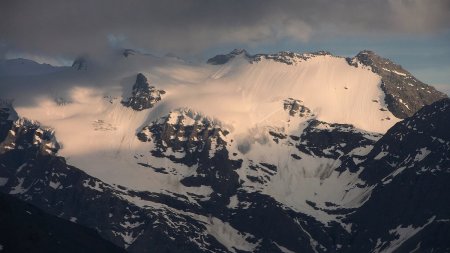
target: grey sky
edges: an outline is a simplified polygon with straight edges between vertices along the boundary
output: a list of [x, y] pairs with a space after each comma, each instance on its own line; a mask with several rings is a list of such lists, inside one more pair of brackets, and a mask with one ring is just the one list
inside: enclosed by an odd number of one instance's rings
[[440, 36], [450, 31], [450, 0], [225, 0], [166, 0], [162, 1], [112, 0], [42, 0], [38, 1], [2, 0], [0, 4], [0, 56], [13, 52], [50, 57], [63, 57], [70, 58], [82, 54], [97, 55], [108, 52], [112, 48], [121, 48], [125, 47], [138, 48], [157, 53], [171, 52], [183, 56], [197, 56], [223, 48], [240, 47], [276, 51], [290, 45], [295, 49], [307, 48], [321, 41], [330, 41], [325, 47], [346, 38], [350, 40], [384, 40], [382, 47], [388, 48], [390, 38], [398, 38], [402, 36], [412, 38]]

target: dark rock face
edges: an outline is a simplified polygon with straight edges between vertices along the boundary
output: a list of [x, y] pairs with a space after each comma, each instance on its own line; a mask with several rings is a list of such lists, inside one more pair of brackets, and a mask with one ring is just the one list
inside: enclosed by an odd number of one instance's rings
[[125, 250], [118, 247], [100, 237], [96, 231], [54, 216], [48, 214], [25, 202], [15, 198], [8, 194], [0, 193], [0, 239], [1, 251], [8, 252], [24, 252], [71, 252], [75, 253], [84, 252], [126, 252]]
[[392, 173], [398, 168], [406, 169], [412, 167], [423, 167], [424, 171], [433, 171], [437, 173], [442, 170], [444, 172], [450, 168], [449, 158], [450, 150], [450, 99], [444, 99], [429, 106], [423, 108], [412, 117], [406, 119], [396, 124], [384, 135], [373, 149], [367, 156], [368, 161], [361, 164], [362, 167], [378, 168], [370, 170], [366, 169], [361, 173], [360, 177], [370, 184], [375, 184]]
[[126, 101], [122, 101], [123, 105], [131, 108], [137, 111], [140, 111], [151, 108], [159, 101], [161, 100], [161, 95], [166, 93], [164, 91], [155, 89], [155, 87], [149, 85], [147, 79], [143, 74], [139, 73], [137, 76], [135, 84], [133, 86], [131, 95]]
[[372, 146], [381, 135], [362, 131], [355, 129], [352, 125], [342, 124], [332, 124], [320, 121], [314, 119], [309, 121], [307, 126], [299, 138], [300, 141], [295, 146], [301, 151], [307, 154], [329, 158], [337, 159], [358, 147]]
[[425, 105], [429, 105], [448, 96], [438, 91], [434, 88], [420, 81], [407, 71], [400, 66], [385, 58], [380, 57], [371, 51], [362, 51], [353, 58], [347, 58], [349, 64], [357, 67], [360, 64], [370, 67], [372, 71], [382, 77], [382, 82], [381, 87], [385, 94], [385, 101], [388, 106], [388, 109], [397, 117], [402, 119], [411, 116]]
[[[310, 216], [296, 211], [279, 203], [271, 197], [256, 192], [252, 193], [246, 193], [240, 190], [237, 195], [240, 202], [238, 207], [231, 209], [228, 214], [230, 222], [236, 229], [251, 234], [255, 237], [255, 241], [259, 241], [259, 245], [254, 252], [287, 252], [280, 249], [279, 245], [293, 252], [336, 252], [338, 244], [343, 244], [349, 237], [348, 233], [336, 223], [332, 222], [325, 226]], [[344, 251], [347, 247], [348, 246], [344, 246]]]
[[450, 187], [449, 183], [450, 177], [450, 99], [444, 99], [420, 110], [413, 116], [398, 123], [388, 131], [384, 137], [379, 140], [364, 162], [358, 166], [362, 171], [359, 177], [373, 188], [371, 196], [354, 214], [349, 216], [347, 220], [354, 224], [351, 252], [366, 252], [376, 250], [384, 251], [396, 249], [396, 252], [446, 252], [450, 251], [450, 243], [447, 239], [450, 231]]
[[230, 159], [225, 138], [228, 132], [217, 123], [212, 120], [191, 111], [186, 111], [182, 110], [170, 114], [166, 117], [145, 127], [137, 135], [141, 141], [153, 141], [156, 147], [151, 153], [157, 157], [166, 157], [175, 162], [184, 164], [188, 166], [198, 165], [197, 174], [183, 179], [181, 183], [187, 186], [198, 186], [205, 185], [210, 186], [215, 190], [214, 194], [218, 194], [223, 198], [227, 198], [235, 193], [239, 185], [237, 173], [233, 171], [240, 167], [241, 161]]

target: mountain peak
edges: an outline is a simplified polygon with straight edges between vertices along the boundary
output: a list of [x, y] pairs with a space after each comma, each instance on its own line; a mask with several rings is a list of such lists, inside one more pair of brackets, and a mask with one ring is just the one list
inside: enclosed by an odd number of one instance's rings
[[404, 118], [412, 116], [416, 112], [425, 105], [428, 105], [441, 99], [448, 97], [443, 93], [438, 91], [434, 88], [422, 82], [415, 77], [401, 66], [386, 58], [381, 57], [374, 52], [369, 50], [363, 50], [354, 57], [352, 58], [347, 58], [347, 62], [352, 66], [359, 67], [359, 65], [368, 67], [373, 72], [377, 74], [381, 77], [381, 87], [385, 94], [385, 101], [388, 105], [388, 109], [398, 118]]
[[122, 104], [127, 107], [131, 107], [134, 111], [143, 111], [141, 110], [152, 108], [154, 104], [161, 100], [161, 95], [166, 93], [162, 90], [157, 90], [154, 86], [150, 86], [146, 77], [142, 73], [138, 73], [136, 79], [135, 83], [132, 88], [132, 93], [130, 97], [126, 101], [122, 101]]
[[366, 49], [365, 49], [361, 51], [356, 55], [376, 55], [376, 53], [374, 51]]
[[147, 78], [142, 73], [138, 73], [136, 79], [136, 84], [138, 84], [142, 86], [143, 84], [147, 85]]
[[234, 49], [234, 50], [227, 54], [223, 54], [217, 55], [207, 60], [208, 65], [209, 64], [216, 65], [220, 65], [224, 64], [228, 62], [232, 59], [236, 57], [236, 56], [243, 55], [248, 58], [252, 56], [244, 49]]
[[263, 59], [272, 60], [278, 62], [284, 63], [288, 65], [293, 65], [301, 61], [307, 60], [313, 57], [317, 56], [321, 56], [332, 55], [329, 51], [320, 51], [309, 53], [298, 53], [290, 51], [281, 51], [276, 53], [266, 54], [268, 53], [263, 53], [251, 55], [244, 49], [235, 49], [228, 54], [222, 55], [217, 55], [211, 58], [206, 62], [209, 64], [216, 65], [220, 65], [228, 63], [229, 61], [237, 56], [242, 55], [248, 59], [250, 63], [258, 62]]
[[229, 54], [234, 55], [238, 55], [243, 54], [247, 55], [249, 53], [244, 49], [234, 49], [234, 50], [229, 53]]

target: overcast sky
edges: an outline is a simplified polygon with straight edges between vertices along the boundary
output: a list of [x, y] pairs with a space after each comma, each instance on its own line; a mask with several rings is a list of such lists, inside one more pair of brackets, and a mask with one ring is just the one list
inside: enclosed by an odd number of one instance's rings
[[326, 50], [339, 55], [353, 55], [362, 49], [372, 49], [381, 55], [392, 59], [404, 66], [425, 82], [436, 84], [450, 84], [450, 0], [258, 0], [166, 0], [162, 1], [112, 0], [41, 0], [37, 1], [1, 0], [0, 5], [0, 57], [20, 55], [49, 60], [72, 59], [79, 55], [100, 55], [110, 53], [112, 49], [135, 48], [158, 54], [172, 53], [193, 59], [203, 59], [219, 52], [226, 52], [236, 47], [246, 48], [253, 53], [287, 50], [297, 51]]

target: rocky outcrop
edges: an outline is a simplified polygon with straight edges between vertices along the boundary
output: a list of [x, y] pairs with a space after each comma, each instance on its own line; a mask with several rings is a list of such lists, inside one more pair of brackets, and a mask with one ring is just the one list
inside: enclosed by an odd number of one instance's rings
[[283, 106], [284, 110], [288, 112], [290, 116], [309, 117], [313, 117], [314, 115], [309, 108], [305, 106], [301, 100], [291, 98], [287, 98], [289, 99], [284, 100]]
[[356, 148], [361, 147], [373, 146], [375, 143], [381, 136], [380, 134], [372, 133], [359, 130], [348, 124], [337, 124], [335, 123], [331, 124], [313, 119], [309, 121], [306, 127], [302, 133], [298, 138], [299, 140], [295, 145], [301, 152], [312, 155], [322, 157], [337, 159], [349, 153]]
[[346, 58], [350, 65], [357, 67], [360, 65], [368, 67], [375, 73], [381, 76], [382, 82], [381, 87], [385, 94], [385, 101], [389, 109], [396, 117], [401, 118], [410, 117], [425, 105], [429, 105], [439, 100], [447, 97], [445, 94], [438, 91], [433, 87], [422, 82], [400, 66], [394, 63], [390, 60], [376, 55], [374, 52], [365, 50], [359, 53], [353, 58]]
[[0, 106], [0, 155], [10, 150], [19, 149], [31, 149], [43, 155], [54, 155], [59, 150], [60, 146], [55, 137], [53, 129], [39, 126], [41, 125], [37, 122], [23, 118], [18, 118], [17, 114], [11, 106]]
[[217, 196], [228, 197], [235, 193], [239, 185], [238, 174], [234, 171], [240, 167], [241, 161], [231, 159], [227, 147], [227, 143], [226, 136], [230, 133], [219, 124], [221, 123], [190, 110], [179, 110], [170, 113], [169, 115], [143, 128], [137, 135], [140, 140], [146, 142], [152, 141], [155, 145], [155, 149], [151, 150], [152, 155], [158, 157], [166, 157], [175, 162], [184, 164], [188, 166], [197, 166], [196, 175], [185, 178], [180, 182], [187, 186], [198, 186], [205, 185], [210, 186], [214, 189]]
[[135, 83], [132, 88], [131, 96], [126, 99], [127, 100], [122, 101], [122, 104], [127, 107], [131, 107], [133, 110], [140, 111], [151, 108], [159, 101], [161, 100], [161, 95], [165, 94], [165, 90], [157, 90], [154, 86], [150, 86], [146, 78], [143, 74], [139, 73], [137, 76]]

